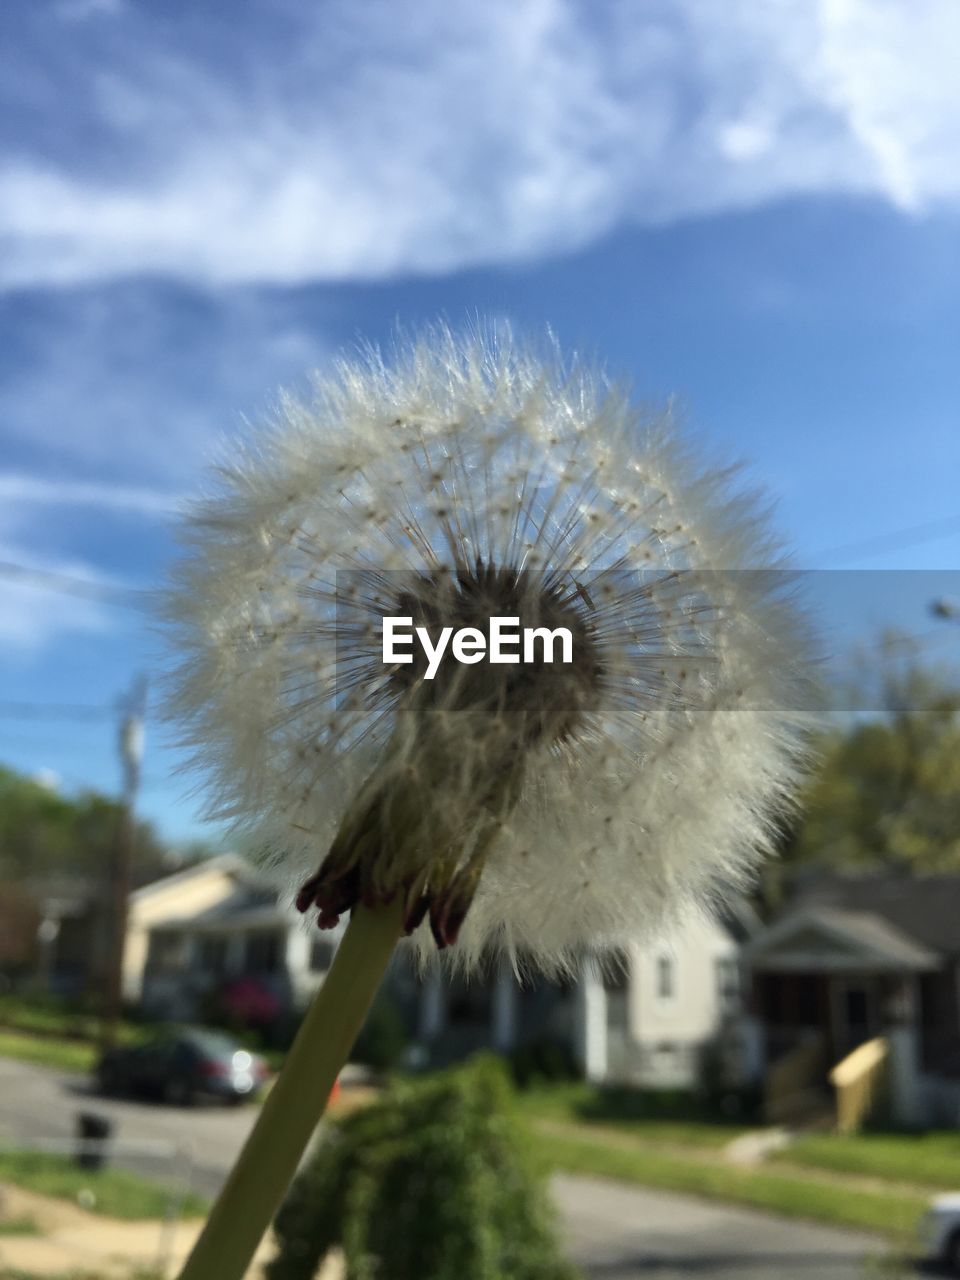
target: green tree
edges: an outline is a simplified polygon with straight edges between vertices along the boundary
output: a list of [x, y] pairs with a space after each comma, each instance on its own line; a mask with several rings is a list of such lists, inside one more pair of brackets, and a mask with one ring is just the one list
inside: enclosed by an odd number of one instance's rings
[[893, 638], [888, 636], [872, 679], [860, 682], [856, 711], [846, 726], [829, 734], [820, 742], [820, 765], [806, 788], [799, 819], [785, 839], [783, 852], [787, 861], [825, 861], [834, 866], [908, 868], [918, 871], [960, 871], [960, 690], [948, 677], [923, 666], [909, 648], [903, 656]]
[[395, 1083], [384, 1101], [349, 1116], [329, 1128], [315, 1156], [293, 1186], [274, 1224], [280, 1251], [267, 1270], [268, 1280], [311, 1280], [328, 1251], [339, 1246], [345, 1254], [347, 1280], [572, 1280], [576, 1273], [563, 1258], [554, 1239], [545, 1190], [526, 1153], [510, 1105], [511, 1091], [503, 1065], [485, 1058], [465, 1067], [412, 1082]]
[[[38, 880], [61, 875], [104, 875], [115, 853], [121, 814], [120, 802], [90, 790], [71, 798], [6, 767], [0, 766], [0, 879], [13, 881]], [[138, 884], [154, 878], [165, 870], [165, 850], [149, 823], [141, 822], [137, 828], [135, 878]]]

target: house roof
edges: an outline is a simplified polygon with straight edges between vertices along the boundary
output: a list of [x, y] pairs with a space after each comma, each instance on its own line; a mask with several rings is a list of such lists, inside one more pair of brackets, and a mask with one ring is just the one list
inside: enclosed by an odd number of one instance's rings
[[291, 911], [280, 905], [275, 898], [256, 894], [238, 893], [185, 921], [191, 928], [216, 929], [226, 926], [233, 927], [249, 927], [253, 925], [286, 925], [291, 919]]
[[227, 895], [206, 907], [180, 915], [172, 914], [156, 922], [152, 927], [157, 930], [178, 929], [217, 931], [227, 928], [261, 926], [286, 926], [294, 916], [292, 909], [279, 903], [277, 891], [262, 882], [248, 882], [236, 881]]
[[762, 922], [754, 909], [743, 895], [735, 894], [725, 901], [717, 916], [718, 921], [738, 944], [742, 944], [758, 934], [763, 928]]
[[185, 884], [214, 870], [226, 872], [245, 882], [254, 882], [259, 878], [255, 868], [237, 854], [230, 852], [201, 859], [177, 871], [153, 881], [139, 888], [130, 895], [131, 902], [142, 901], [179, 884]]
[[795, 908], [743, 947], [743, 958], [756, 970], [778, 972], [851, 972], [865, 970], [886, 973], [922, 972], [940, 968], [943, 958], [934, 950], [923, 946], [877, 914], [811, 905]]
[[858, 876], [819, 873], [798, 886], [792, 905], [868, 913], [881, 919], [920, 946], [948, 955], [960, 956], [960, 875], [945, 874], [922, 876], [889, 873]]

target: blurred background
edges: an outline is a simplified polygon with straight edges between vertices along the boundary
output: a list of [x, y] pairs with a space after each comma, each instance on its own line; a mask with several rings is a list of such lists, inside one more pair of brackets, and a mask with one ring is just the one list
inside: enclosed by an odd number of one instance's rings
[[[469, 985], [394, 969], [336, 1106], [370, 1102], [391, 1072], [426, 1077], [483, 1050], [504, 1058], [538, 1153], [552, 1170], [567, 1250], [594, 1275], [861, 1273], [867, 1256], [960, 1252], [960, 1207], [935, 1209], [918, 1244], [915, 1227], [935, 1194], [960, 1191], [960, 362], [959, 8], [950, 0], [729, 3], [547, 0], [418, 2], [30, 0], [0, 12], [0, 1180], [0, 1275], [68, 1274], [55, 1242], [88, 1218], [171, 1223], [217, 1189], [249, 1124], [251, 1109], [200, 1104], [248, 1100], [266, 1088], [338, 938], [307, 935], [244, 847], [209, 822], [156, 718], [163, 661], [148, 606], [173, 552], [172, 520], [213, 457], [342, 351], [430, 320], [503, 319], [601, 360], [649, 406], [672, 406], [708, 458], [745, 458], [749, 479], [767, 490], [823, 635], [832, 714], [819, 773], [757, 892], [654, 952], [630, 944], [561, 987], [494, 972]], [[133, 1265], [168, 1265], [179, 1244], [155, 1227]], [[791, 1217], [754, 1220], [744, 1204]], [[594, 1174], [624, 1181], [601, 1196]]]

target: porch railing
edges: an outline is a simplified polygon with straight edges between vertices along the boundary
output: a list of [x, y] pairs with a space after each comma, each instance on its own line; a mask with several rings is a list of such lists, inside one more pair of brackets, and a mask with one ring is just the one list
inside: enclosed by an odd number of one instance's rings
[[882, 1098], [886, 1087], [887, 1067], [889, 1049], [887, 1041], [881, 1036], [860, 1045], [830, 1071], [828, 1078], [835, 1091], [837, 1131], [844, 1134], [857, 1132]]
[[801, 1120], [822, 1104], [822, 1082], [826, 1064], [825, 1042], [822, 1035], [815, 1033], [775, 1060], [768, 1069], [764, 1085], [764, 1110], [768, 1122], [776, 1124], [789, 1123]]

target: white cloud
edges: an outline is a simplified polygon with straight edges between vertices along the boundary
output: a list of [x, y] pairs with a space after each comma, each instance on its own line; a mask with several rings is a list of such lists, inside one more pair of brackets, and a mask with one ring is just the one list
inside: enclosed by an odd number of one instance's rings
[[173, 494], [137, 486], [94, 483], [70, 480], [49, 480], [42, 477], [13, 473], [0, 473], [0, 500], [17, 503], [91, 506], [96, 508], [152, 516], [168, 516], [176, 511], [179, 499]]
[[[0, 649], [25, 652], [32, 655], [66, 633], [95, 633], [108, 631], [111, 626], [110, 611], [95, 600], [49, 590], [42, 582], [0, 575]], [[18, 546], [0, 544], [0, 561], [18, 564], [42, 574], [60, 574], [87, 582], [92, 586], [114, 587], [118, 585], [105, 579], [87, 564], [73, 559], [42, 559]]]
[[[5, 284], [63, 283], [133, 272], [165, 272], [213, 282], [357, 279], [505, 260], [581, 244], [622, 220], [656, 223], [803, 194], [874, 194], [912, 211], [960, 199], [960, 86], [954, 64], [960, 41], [960, 6], [953, 0], [797, 0], [653, 1], [533, 0], [426, 0], [418, 6], [328, 0], [325, 5], [263, 0], [229, 10], [195, 7], [188, 22], [165, 18], [162, 8], [111, 7], [109, 38], [81, 43], [35, 114], [41, 122], [0, 165], [0, 234], [11, 248], [0, 271]], [[79, 148], [68, 146], [73, 115], [84, 125]], [[64, 129], [59, 154], [49, 141]]]
[[42, 767], [31, 774], [31, 780], [37, 784], [52, 792], [60, 792], [62, 785], [62, 775], [57, 771], [47, 767]]
[[[316, 331], [327, 313], [319, 305], [309, 327], [301, 317], [295, 299], [262, 297], [257, 290], [219, 295], [140, 282], [48, 294], [24, 308], [12, 294], [0, 309], [0, 425], [22, 459], [17, 472], [0, 473], [0, 498], [19, 499], [17, 510], [25, 513], [27, 502], [99, 505], [116, 511], [139, 508], [160, 517], [178, 494], [192, 489], [199, 470], [240, 427], [243, 412], [256, 419], [268, 415], [280, 386], [295, 385], [330, 354]], [[56, 458], [56, 473], [47, 461]]]
[[122, 11], [124, 0], [58, 0], [55, 11], [58, 17], [67, 22], [81, 22], [89, 19], [117, 15]]

